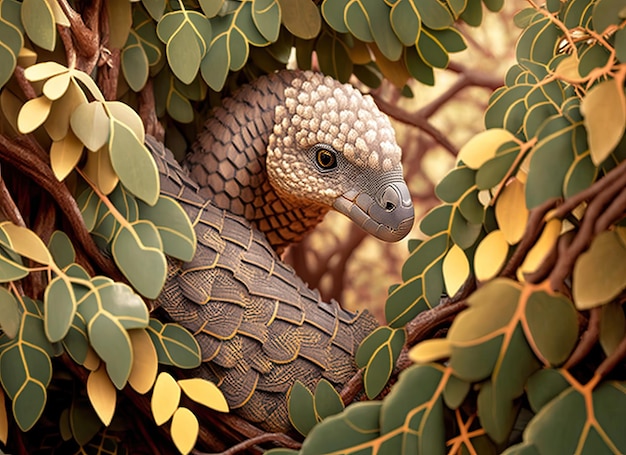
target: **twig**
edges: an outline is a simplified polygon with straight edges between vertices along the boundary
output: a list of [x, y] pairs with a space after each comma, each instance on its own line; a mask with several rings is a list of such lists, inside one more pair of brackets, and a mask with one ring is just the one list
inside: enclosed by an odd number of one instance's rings
[[23, 144], [18, 144], [10, 140], [5, 136], [0, 134], [0, 157], [8, 161], [23, 173], [33, 180], [52, 196], [59, 206], [68, 220], [78, 240], [90, 257], [105, 274], [117, 281], [125, 281], [123, 276], [111, 261], [102, 254], [91, 237], [84, 224], [81, 213], [74, 198], [65, 185], [57, 180], [49, 166], [38, 158], [37, 154]]
[[[246, 440], [220, 453], [219, 455], [233, 455], [244, 451], [255, 445], [268, 442], [274, 442], [278, 444], [282, 447], [296, 450], [300, 449], [302, 444], [295, 441], [283, 433], [266, 433]], [[218, 455], [216, 454], [210, 454], [194, 450], [191, 452], [195, 455]]]
[[374, 93], [371, 94], [380, 110], [389, 116], [400, 122], [417, 127], [429, 135], [438, 143], [455, 156], [458, 154], [458, 150], [447, 138], [443, 133], [436, 128], [424, 117], [420, 115], [412, 114], [403, 109], [384, 100], [379, 96]]
[[601, 307], [597, 307], [590, 310], [590, 316], [587, 328], [583, 333], [577, 346], [562, 368], [566, 370], [570, 369], [582, 361], [589, 353], [599, 339], [601, 312]]

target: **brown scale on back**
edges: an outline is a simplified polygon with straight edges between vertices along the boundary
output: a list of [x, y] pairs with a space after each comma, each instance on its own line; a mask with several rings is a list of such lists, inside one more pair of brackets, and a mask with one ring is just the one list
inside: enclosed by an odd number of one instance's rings
[[265, 161], [267, 140], [275, 125], [275, 108], [285, 102], [285, 90], [298, 72], [282, 71], [260, 79], [253, 85], [246, 85], [232, 98], [226, 99], [222, 107], [214, 110], [213, 115], [205, 124], [185, 162], [193, 180], [199, 184], [201, 196], [213, 201], [217, 206], [248, 219], [265, 234], [272, 247], [280, 253], [290, 244], [301, 240], [303, 236], [320, 222], [330, 208], [315, 203], [307, 207], [295, 206], [279, 196], [268, 180]]

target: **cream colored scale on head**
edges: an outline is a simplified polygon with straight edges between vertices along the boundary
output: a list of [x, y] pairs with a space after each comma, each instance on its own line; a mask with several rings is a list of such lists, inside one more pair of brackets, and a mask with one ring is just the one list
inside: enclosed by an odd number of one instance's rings
[[[284, 199], [304, 202], [313, 201], [334, 208], [354, 219], [371, 233], [384, 240], [395, 241], [405, 236], [413, 224], [413, 208], [409, 193], [402, 176], [401, 150], [396, 142], [395, 133], [387, 116], [380, 111], [371, 97], [363, 94], [348, 84], [341, 84], [330, 77], [306, 71], [301, 78], [295, 78], [285, 92], [284, 105], [277, 106], [275, 112], [275, 125], [269, 139], [267, 150], [267, 170], [270, 181]], [[372, 215], [378, 215], [377, 219], [372, 219]]]

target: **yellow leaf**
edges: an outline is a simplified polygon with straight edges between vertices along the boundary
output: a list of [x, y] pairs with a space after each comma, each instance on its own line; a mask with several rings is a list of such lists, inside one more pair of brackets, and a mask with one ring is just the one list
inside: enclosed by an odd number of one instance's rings
[[65, 72], [50, 78], [44, 83], [42, 91], [45, 96], [49, 99], [53, 101], [58, 99], [65, 94], [67, 90], [70, 83], [71, 78], [69, 72]]
[[107, 144], [95, 152], [89, 152], [87, 155], [87, 160], [84, 168], [84, 172], [103, 194], [108, 195], [114, 190], [119, 180], [119, 179], [112, 166]]
[[353, 46], [348, 49], [348, 51], [350, 58], [354, 64], [364, 65], [372, 61], [372, 57], [369, 50], [368, 46], [363, 42], [353, 38]]
[[512, 179], [504, 188], [497, 201], [495, 207], [495, 214], [499, 227], [507, 242], [511, 245], [518, 243], [521, 239], [524, 233], [528, 219], [529, 213], [525, 201], [525, 185], [516, 179]]
[[101, 359], [100, 358], [92, 347], [88, 345], [87, 353], [83, 366], [89, 370], [94, 371], [98, 369], [101, 363]]
[[109, 426], [115, 411], [117, 394], [115, 387], [111, 381], [103, 365], [95, 371], [90, 372], [87, 382], [87, 392], [91, 403], [94, 409], [105, 426]]
[[572, 54], [561, 60], [561, 62], [557, 66], [555, 70], [555, 75], [571, 83], [579, 82], [583, 81], [578, 70], [579, 65], [579, 61], [576, 55]]
[[180, 400], [181, 391], [180, 387], [169, 373], [161, 372], [158, 376], [153, 389], [153, 393], [151, 401], [151, 409], [157, 425], [161, 425], [167, 421], [171, 417], [178, 407]]
[[37, 54], [33, 51], [28, 48], [22, 47], [19, 52], [18, 56], [17, 65], [18, 65], [24, 68], [27, 68], [35, 64], [37, 59]]
[[18, 131], [23, 134], [27, 134], [38, 128], [47, 118], [53, 102], [44, 96], [39, 97], [35, 98], [28, 101], [23, 105], [19, 112], [17, 120]]
[[2, 222], [0, 227], [8, 237], [11, 243], [10, 247], [17, 253], [44, 265], [47, 265], [53, 262], [50, 253], [40, 237], [28, 229], [14, 224], [10, 222]]
[[447, 292], [449, 296], [454, 296], [458, 291], [466, 280], [470, 272], [469, 262], [463, 250], [456, 245], [453, 245], [444, 259], [443, 264], [443, 274]]
[[502, 268], [507, 258], [509, 247], [501, 230], [494, 230], [483, 239], [476, 249], [474, 260], [474, 267], [476, 278], [480, 281], [486, 281], [496, 276]]
[[502, 145], [510, 141], [515, 141], [515, 137], [508, 130], [497, 128], [492, 128], [477, 134], [464, 145], [459, 152], [458, 156], [458, 160], [464, 162], [470, 169], [477, 169], [481, 167], [483, 163], [495, 156], [497, 149]]
[[24, 74], [25, 78], [30, 81], [33, 82], [47, 79], [53, 76], [69, 71], [68, 68], [54, 61], [48, 61], [36, 64], [25, 69]]
[[403, 87], [411, 76], [403, 62], [403, 60], [393, 62], [386, 58], [376, 45], [373, 44], [369, 46], [375, 57], [376, 63], [385, 77], [394, 85], [399, 88]]
[[626, 126], [626, 102], [623, 88], [616, 79], [610, 79], [600, 83], [592, 88], [581, 101], [580, 110], [584, 118], [584, 125], [587, 131], [590, 154], [593, 162], [597, 166], [601, 164], [615, 148], [623, 136]]
[[66, 27], [72, 26], [67, 17], [64, 13], [62, 9], [59, 5], [57, 0], [46, 0], [50, 7], [53, 13], [54, 19], [56, 24]]
[[20, 110], [24, 103], [8, 89], [3, 89], [5, 90], [0, 91], [0, 107], [4, 116], [8, 123], [15, 132], [16, 133], [18, 132], [17, 121], [18, 115]]
[[76, 81], [72, 80], [64, 95], [53, 103], [48, 117], [44, 123], [44, 126], [48, 134], [53, 141], [57, 141], [62, 139], [66, 136], [69, 129], [71, 116], [74, 110], [79, 106], [87, 103], [87, 99], [83, 91], [78, 85]]
[[188, 454], [194, 447], [197, 439], [199, 428], [198, 420], [192, 412], [186, 408], [182, 407], [177, 409], [173, 416], [171, 428], [171, 433], [172, 439], [181, 454]]
[[518, 278], [523, 281], [523, 274], [534, 272], [541, 264], [543, 262], [554, 246], [561, 232], [561, 226], [562, 224], [560, 220], [553, 218], [547, 222], [542, 233], [537, 241], [527, 255], [524, 261], [518, 270]]
[[209, 408], [222, 412], [229, 412], [228, 404], [222, 393], [215, 384], [207, 380], [200, 378], [191, 378], [187, 379], [179, 380], [178, 383], [186, 395], [191, 399]]
[[8, 418], [6, 410], [5, 401], [5, 397], [4, 390], [0, 388], [0, 442], [6, 445], [8, 437]]
[[414, 362], [420, 364], [424, 364], [450, 357], [451, 353], [451, 346], [449, 341], [444, 338], [437, 338], [435, 339], [425, 340], [413, 347], [409, 352], [409, 358]]
[[148, 334], [145, 329], [134, 329], [128, 331], [130, 337], [133, 350], [133, 362], [130, 375], [128, 381], [132, 388], [139, 393], [143, 394], [150, 390], [154, 383], [158, 372], [158, 359], [156, 350]]
[[70, 131], [68, 131], [66, 137], [53, 143], [50, 150], [50, 156], [51, 166], [56, 178], [60, 181], [64, 180], [79, 162], [83, 152], [83, 143]]

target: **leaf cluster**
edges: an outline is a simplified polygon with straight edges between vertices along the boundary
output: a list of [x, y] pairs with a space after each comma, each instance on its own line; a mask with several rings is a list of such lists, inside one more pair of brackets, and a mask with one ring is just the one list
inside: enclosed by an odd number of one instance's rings
[[344, 411], [322, 421], [309, 432], [300, 451], [276, 453], [503, 453], [512, 454], [589, 453], [624, 453], [626, 440], [617, 422], [625, 417], [626, 384], [624, 374], [626, 320], [622, 303], [625, 288], [623, 216], [626, 212], [624, 166], [626, 115], [626, 15], [622, 4], [609, 0], [548, 1], [544, 8], [533, 3], [514, 18], [523, 30], [516, 49], [517, 63], [507, 72], [505, 85], [493, 94], [484, 117], [486, 130], [468, 141], [459, 153], [457, 164], [435, 188], [441, 203], [423, 218], [419, 227], [428, 238], [409, 243], [410, 255], [402, 269], [403, 282], [390, 288], [385, 308], [386, 323], [363, 342], [358, 353], [368, 397], [375, 398], [384, 388], [402, 351], [401, 340], [412, 338], [410, 322], [436, 313], [443, 294], [464, 305], [443, 337], [421, 341], [408, 351], [414, 364], [403, 370], [390, 392], [378, 401], [349, 405]]

